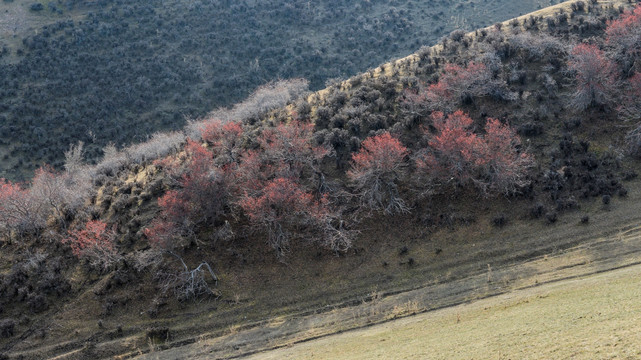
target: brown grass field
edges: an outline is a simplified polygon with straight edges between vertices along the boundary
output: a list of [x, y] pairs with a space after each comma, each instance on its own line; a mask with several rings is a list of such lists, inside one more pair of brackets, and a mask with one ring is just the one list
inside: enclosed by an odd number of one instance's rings
[[325, 338], [254, 355], [250, 359], [637, 359], [641, 357], [641, 267], [638, 265], [582, 278], [548, 284], [449, 308], [439, 310]]

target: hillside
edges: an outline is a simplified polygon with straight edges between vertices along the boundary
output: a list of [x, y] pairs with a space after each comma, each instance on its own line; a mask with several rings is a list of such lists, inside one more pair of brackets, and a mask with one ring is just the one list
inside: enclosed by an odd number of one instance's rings
[[552, 284], [404, 319], [357, 331], [342, 334], [248, 357], [252, 359], [337, 359], [410, 358], [418, 356], [423, 359], [497, 359], [532, 358], [551, 359], [638, 358], [641, 354], [641, 347], [638, 342], [639, 324], [639, 266], [582, 279]]
[[230, 105], [243, 99], [257, 87], [273, 80], [302, 77], [308, 79], [312, 90], [323, 88], [327, 79], [348, 77], [393, 58], [406, 55], [456, 29], [470, 29], [491, 24], [549, 4], [548, 0], [507, 1], [449, 1], [429, 2], [414, 0], [313, 1], [293, 0], [254, 1], [116, 0], [87, 1], [79, 0], [13, 0], [0, 2], [0, 116], [0, 176], [14, 180], [30, 179], [35, 169], [46, 163], [62, 169], [65, 151], [79, 141], [85, 142], [85, 158], [92, 162], [101, 158], [105, 145], [113, 143], [120, 147], [146, 140], [152, 132], [181, 129], [189, 118], [198, 118], [217, 107]]
[[38, 170], [30, 186], [3, 180], [0, 185], [0, 351], [5, 358], [97, 358], [146, 356], [171, 358], [184, 351], [228, 357], [241, 356], [342, 331], [543, 283], [631, 265], [639, 261], [638, 229], [641, 183], [637, 176], [641, 146], [638, 48], [641, 31], [641, 8], [626, 1], [568, 2], [469, 33], [454, 32], [439, 44], [312, 93], [305, 93], [306, 80], [296, 79], [265, 85], [243, 102], [191, 122], [181, 131], [154, 135], [150, 141], [121, 149], [111, 146], [96, 165], [85, 164], [82, 145], [67, 151], [63, 172], [47, 167]]

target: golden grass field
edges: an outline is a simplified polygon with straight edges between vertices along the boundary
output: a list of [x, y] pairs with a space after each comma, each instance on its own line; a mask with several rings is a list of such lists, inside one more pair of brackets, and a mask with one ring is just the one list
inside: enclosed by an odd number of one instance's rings
[[558, 282], [410, 317], [358, 330], [327, 337], [268, 352], [254, 355], [251, 359], [637, 359], [641, 358], [641, 264], [584, 278]]

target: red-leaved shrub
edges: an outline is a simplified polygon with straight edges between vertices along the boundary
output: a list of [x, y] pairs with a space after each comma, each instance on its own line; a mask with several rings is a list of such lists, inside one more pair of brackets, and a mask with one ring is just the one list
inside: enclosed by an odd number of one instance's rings
[[245, 197], [240, 201], [240, 205], [255, 229], [261, 231], [266, 231], [269, 245], [274, 249], [279, 257], [285, 255], [289, 250], [290, 239], [295, 236], [304, 233], [308, 236], [317, 237], [322, 234], [311, 232], [305, 232], [305, 228], [317, 228], [327, 215], [326, 199], [316, 200], [312, 194], [303, 190], [300, 185], [290, 179], [278, 177], [268, 182], [259, 196], [251, 197]]
[[116, 242], [116, 233], [114, 229], [107, 228], [107, 224], [99, 220], [91, 220], [86, 223], [82, 229], [73, 229], [68, 232], [68, 237], [63, 240], [63, 242], [69, 244], [74, 255], [80, 258], [87, 258], [92, 266], [107, 268], [122, 257], [117, 253]]
[[460, 110], [446, 117], [443, 113], [436, 112], [432, 116], [433, 124], [437, 131], [435, 135], [425, 132], [430, 137], [428, 147], [419, 152], [416, 157], [417, 177], [422, 187], [430, 190], [434, 187], [448, 183], [458, 186], [474, 185], [484, 193], [495, 192], [506, 194], [512, 194], [522, 187], [528, 184], [527, 171], [533, 164], [533, 158], [528, 154], [520, 150], [521, 143], [520, 138], [510, 126], [492, 118], [488, 118], [485, 128], [484, 137], [473, 132], [473, 120]]
[[382, 134], [365, 139], [360, 150], [352, 155], [352, 165], [347, 174], [358, 192], [363, 206], [375, 210], [382, 210], [387, 214], [407, 211], [408, 207], [400, 196], [397, 187], [397, 183], [405, 173], [405, 159], [408, 154], [407, 148], [396, 138], [386, 132]]
[[583, 110], [593, 105], [601, 106], [610, 104], [615, 93], [617, 76], [615, 64], [605, 56], [604, 52], [594, 45], [584, 44], [579, 44], [574, 47], [569, 58], [568, 63], [569, 70], [575, 74], [576, 84], [576, 89], [572, 101], [573, 106], [580, 110]]
[[635, 61], [638, 57], [641, 51], [641, 5], [637, 5], [634, 9], [623, 14], [617, 19], [608, 22], [606, 30], [606, 43], [612, 50], [614, 58], [622, 67], [623, 73], [626, 77], [631, 75]]

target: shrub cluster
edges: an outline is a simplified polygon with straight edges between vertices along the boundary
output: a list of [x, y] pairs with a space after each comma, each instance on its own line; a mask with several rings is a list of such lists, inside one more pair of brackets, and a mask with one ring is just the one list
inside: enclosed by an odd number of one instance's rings
[[267, 234], [267, 241], [280, 258], [288, 252], [291, 238], [304, 238], [312, 242], [318, 242], [335, 251], [341, 251], [349, 248], [351, 239], [339, 224], [339, 212], [324, 192], [324, 177], [320, 169], [321, 161], [332, 153], [329, 147], [312, 145], [313, 124], [296, 121], [280, 124], [272, 128], [264, 128], [256, 140], [257, 149], [241, 152], [240, 148], [243, 142], [244, 130], [239, 122], [212, 119], [205, 123], [200, 132], [205, 145], [189, 140], [185, 150], [185, 159], [169, 158], [157, 163], [176, 179], [176, 187], [159, 199], [160, 214], [144, 232], [151, 242], [171, 252], [179, 244], [179, 238], [188, 239], [202, 226], [227, 226], [226, 218], [239, 211], [247, 217], [251, 229]]

